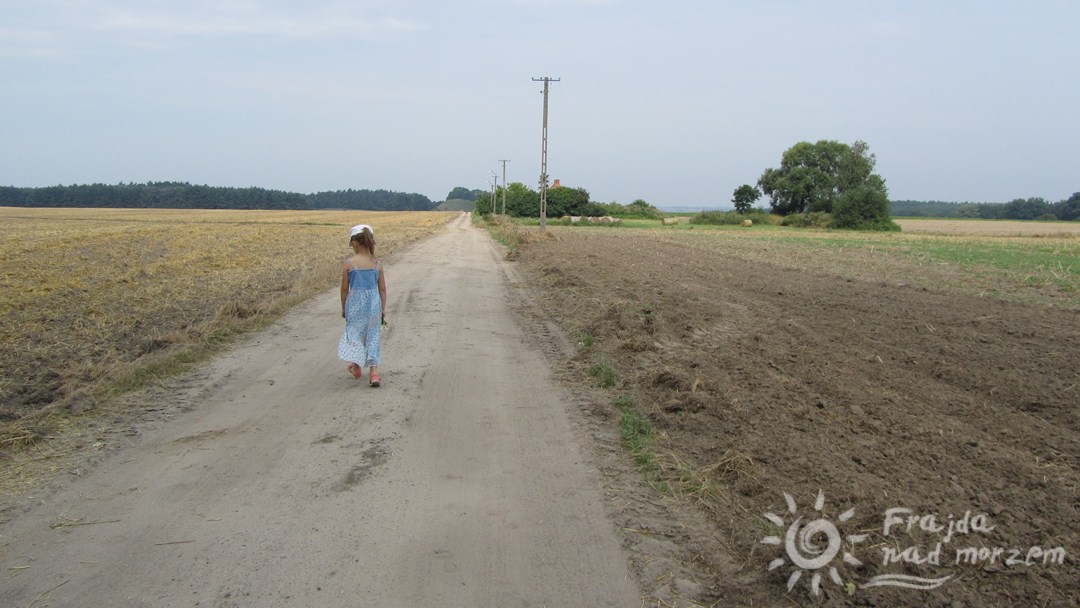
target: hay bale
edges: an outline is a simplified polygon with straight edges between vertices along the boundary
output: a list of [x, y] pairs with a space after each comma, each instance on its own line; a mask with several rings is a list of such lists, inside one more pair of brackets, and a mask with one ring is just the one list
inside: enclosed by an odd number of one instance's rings
[[674, 225], [679, 223], [679, 218], [675, 217], [666, 217], [662, 219], [662, 224], [666, 226], [669, 225]]
[[753, 221], [749, 219], [745, 219], [741, 221], [741, 226], [745, 227], [749, 227], [753, 225]]

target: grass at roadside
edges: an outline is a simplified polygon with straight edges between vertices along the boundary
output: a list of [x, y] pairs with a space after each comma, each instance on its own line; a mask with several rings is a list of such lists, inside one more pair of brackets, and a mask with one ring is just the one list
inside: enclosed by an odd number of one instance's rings
[[264, 326], [294, 305], [332, 286], [340, 275], [338, 262], [348, 254], [348, 226], [363, 221], [376, 227], [379, 255], [385, 255], [441, 227], [453, 214], [427, 213], [70, 209], [0, 208], [0, 240], [4, 257], [0, 269], [0, 346], [0, 450], [18, 452], [62, 434], [71, 416], [100, 409], [118, 395], [171, 376], [208, 357], [237, 334]]
[[618, 431], [624, 447], [647, 482], [658, 491], [704, 505], [723, 493], [719, 482], [745, 475], [746, 464], [750, 461], [743, 455], [730, 450], [717, 462], [707, 466], [695, 466], [679, 458], [674, 452], [663, 448], [670, 439], [658, 431], [644, 411], [628, 395], [620, 395], [614, 399], [613, 404], [619, 414]]
[[540, 231], [538, 221], [524, 220], [519, 220], [503, 216], [483, 216], [474, 213], [471, 218], [475, 226], [488, 230], [494, 239], [506, 247], [512, 255], [523, 244], [554, 238], [553, 234], [550, 230]]
[[625, 396], [620, 396], [614, 400], [614, 404], [620, 413], [619, 431], [625, 447], [633, 457], [640, 470], [647, 475], [655, 472], [657, 468], [657, 457], [653, 450], [652, 445], [656, 432], [648, 418], [638, 409], [630, 398]]
[[601, 388], [612, 388], [616, 386], [617, 380], [617, 375], [615, 370], [610, 361], [606, 359], [601, 359], [595, 363], [590, 369], [590, 373], [596, 378]]

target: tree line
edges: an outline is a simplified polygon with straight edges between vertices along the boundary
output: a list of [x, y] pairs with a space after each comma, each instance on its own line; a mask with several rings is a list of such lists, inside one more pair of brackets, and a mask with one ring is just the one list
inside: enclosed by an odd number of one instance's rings
[[885, 180], [873, 171], [877, 160], [865, 142], [857, 141], [850, 145], [830, 140], [822, 140], [815, 143], [799, 142], [784, 152], [779, 167], [766, 169], [758, 180], [756, 187], [745, 183], [734, 191], [732, 200], [738, 213], [747, 213], [762, 194], [770, 198], [772, 211], [797, 225], [803, 219], [837, 228], [876, 229], [893, 230], [898, 229], [891, 216], [910, 216], [1030, 220], [1034, 219], [1071, 221], [1080, 219], [1080, 193], [1075, 193], [1068, 199], [1053, 203], [1041, 198], [1016, 199], [1005, 204], [983, 203], [950, 203], [938, 201], [889, 201]]
[[[640, 198], [626, 205], [615, 202], [599, 202], [590, 200], [590, 194], [586, 189], [563, 186], [548, 188], [546, 192], [546, 218], [558, 218], [566, 216], [610, 216], [623, 218], [658, 219], [664, 214], [655, 207]], [[515, 217], [540, 217], [540, 196], [538, 191], [530, 188], [519, 182], [514, 182], [505, 187], [499, 187], [494, 195], [495, 212], [502, 214], [505, 194], [505, 214]], [[475, 212], [479, 214], [489, 214], [493, 212], [491, 192], [483, 192], [476, 196]]]
[[35, 188], [0, 186], [0, 205], [20, 207], [71, 207], [223, 209], [295, 210], [334, 209], [396, 210], [432, 210], [438, 205], [421, 194], [395, 192], [383, 190], [343, 190], [310, 194], [302, 194], [255, 187], [243, 188], [195, 185], [185, 182], [148, 182], [112, 185], [104, 184], [57, 186]]
[[384, 190], [356, 190], [351, 189], [329, 192], [323, 192], [310, 195], [313, 209], [354, 209], [377, 210], [415, 211], [426, 211], [434, 209], [438, 204], [422, 194], [396, 192]]
[[1069, 198], [1053, 203], [1041, 198], [1019, 198], [1006, 203], [985, 203], [901, 200], [891, 202], [891, 213], [895, 216], [990, 219], [1035, 220], [1049, 220], [1072, 221], [1080, 220], [1080, 192], [1072, 194]]

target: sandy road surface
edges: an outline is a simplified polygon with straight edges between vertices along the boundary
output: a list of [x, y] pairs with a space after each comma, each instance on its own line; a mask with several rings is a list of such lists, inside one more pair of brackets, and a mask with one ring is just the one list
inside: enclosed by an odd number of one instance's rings
[[371, 389], [348, 376], [335, 354], [342, 322], [337, 292], [328, 293], [213, 363], [165, 397], [191, 411], [143, 431], [135, 441], [0, 528], [0, 606], [638, 606], [641, 600], [613, 525], [606, 516], [598, 481], [562, 393], [551, 385], [548, 360], [510, 313], [508, 274], [488, 236], [472, 228], [463, 215], [444, 232], [405, 251], [387, 264], [391, 328], [384, 342], [383, 388]]

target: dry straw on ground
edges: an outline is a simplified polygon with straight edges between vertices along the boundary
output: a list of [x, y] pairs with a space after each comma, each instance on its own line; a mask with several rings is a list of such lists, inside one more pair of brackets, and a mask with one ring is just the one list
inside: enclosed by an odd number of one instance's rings
[[902, 228], [904, 232], [972, 236], [1012, 236], [1074, 238], [1080, 237], [1080, 222], [1001, 220], [967, 220], [928, 218], [910, 219], [903, 218], [895, 220]]
[[453, 214], [442, 213], [345, 211], [332, 212], [183, 210], [50, 209], [0, 208], [0, 320], [0, 453], [20, 452], [62, 432], [66, 417], [94, 409], [120, 391], [137, 387], [175, 372], [203, 356], [234, 333], [258, 326], [320, 290], [331, 288], [339, 276], [339, 262], [348, 254], [348, 227], [362, 221], [375, 227], [379, 254], [384, 256], [441, 227]]

